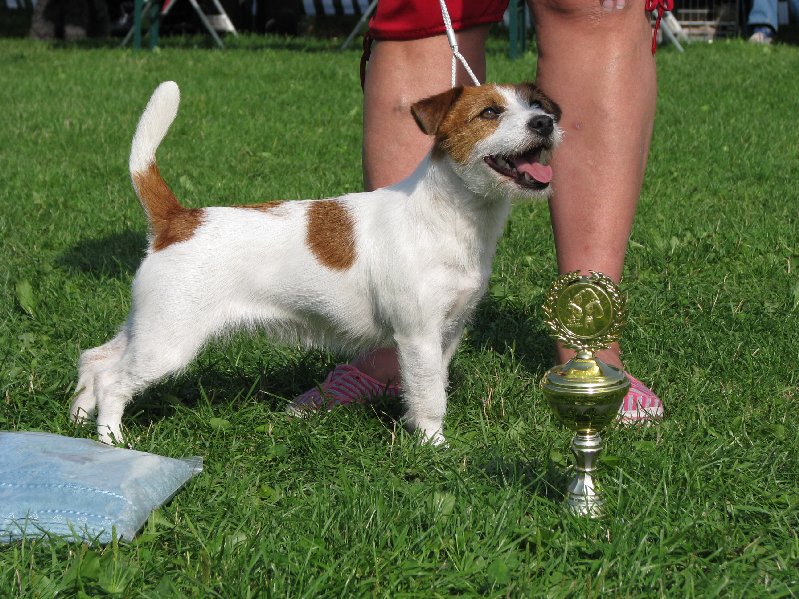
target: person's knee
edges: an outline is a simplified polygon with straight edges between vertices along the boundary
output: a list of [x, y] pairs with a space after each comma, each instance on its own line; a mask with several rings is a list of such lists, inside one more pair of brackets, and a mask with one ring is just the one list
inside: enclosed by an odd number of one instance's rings
[[624, 23], [635, 23], [639, 25], [645, 20], [645, 10], [642, 2], [634, 0], [615, 0], [613, 8], [603, 7], [603, 0], [530, 0], [529, 4], [538, 25], [547, 24], [555, 20], [564, 25], [589, 32], [600, 32], [604, 30], [617, 30], [624, 27]]

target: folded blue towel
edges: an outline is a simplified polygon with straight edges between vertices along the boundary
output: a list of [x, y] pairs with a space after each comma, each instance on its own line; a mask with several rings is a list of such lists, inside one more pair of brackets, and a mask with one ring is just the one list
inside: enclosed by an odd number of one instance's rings
[[112, 447], [90, 440], [36, 432], [0, 433], [0, 542], [9, 542], [26, 537], [41, 537], [45, 533], [75, 540], [96, 540], [103, 544], [111, 541], [113, 528], [118, 538], [132, 539], [154, 509], [166, 502], [193, 476], [202, 471], [202, 458], [173, 459], [142, 452]]

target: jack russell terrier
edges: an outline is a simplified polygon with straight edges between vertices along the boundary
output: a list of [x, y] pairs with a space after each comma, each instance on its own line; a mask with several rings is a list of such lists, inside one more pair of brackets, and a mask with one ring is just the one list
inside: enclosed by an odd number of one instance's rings
[[184, 369], [210, 339], [236, 328], [259, 329], [278, 341], [349, 351], [391, 346], [397, 348], [403, 380], [406, 427], [434, 443], [441, 443], [449, 364], [465, 326], [487, 286], [498, 241], [507, 220], [512, 199], [548, 198], [552, 174], [548, 159], [561, 137], [559, 107], [533, 84], [458, 87], [415, 103], [410, 111], [421, 130], [434, 138], [433, 149], [407, 179], [386, 188], [329, 199], [264, 203], [234, 207], [183, 208], [159, 174], [154, 155], [177, 114], [180, 96], [175, 82], [164, 82], [155, 90], [139, 122], [133, 139], [129, 165], [133, 185], [149, 221], [149, 248], [132, 284], [132, 310], [118, 334], [104, 345], [84, 351], [79, 359], [79, 378], [70, 416], [77, 422], [95, 414], [99, 438], [106, 443], [122, 442], [121, 417], [132, 397], [162, 378]]

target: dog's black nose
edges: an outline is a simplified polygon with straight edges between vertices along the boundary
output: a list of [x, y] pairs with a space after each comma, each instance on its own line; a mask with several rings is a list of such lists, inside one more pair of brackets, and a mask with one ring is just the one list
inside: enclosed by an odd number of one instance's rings
[[537, 115], [528, 122], [528, 128], [533, 131], [543, 136], [547, 136], [552, 133], [554, 126], [554, 122], [551, 116], [545, 115]]

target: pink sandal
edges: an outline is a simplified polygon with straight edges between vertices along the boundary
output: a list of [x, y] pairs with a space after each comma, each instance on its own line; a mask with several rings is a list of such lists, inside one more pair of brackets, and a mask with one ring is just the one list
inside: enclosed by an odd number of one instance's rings
[[337, 405], [362, 404], [372, 399], [380, 397], [398, 398], [402, 391], [400, 385], [384, 384], [349, 364], [340, 364], [333, 369], [322, 383], [293, 399], [286, 408], [287, 413], [298, 416], [323, 408], [330, 410]]
[[[350, 364], [340, 364], [335, 367], [321, 384], [305, 392], [290, 402], [286, 409], [289, 414], [299, 416], [323, 408], [329, 410], [339, 405], [362, 404], [379, 397], [399, 398], [402, 392], [401, 386], [381, 383]], [[623, 424], [644, 424], [659, 420], [664, 417], [663, 403], [652, 390], [628, 373], [631, 386], [619, 410], [618, 421]]]
[[664, 418], [664, 409], [662, 401], [655, 393], [639, 380], [627, 373], [631, 386], [623, 401], [618, 414], [618, 421], [623, 424], [641, 424], [650, 423]]

